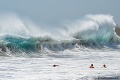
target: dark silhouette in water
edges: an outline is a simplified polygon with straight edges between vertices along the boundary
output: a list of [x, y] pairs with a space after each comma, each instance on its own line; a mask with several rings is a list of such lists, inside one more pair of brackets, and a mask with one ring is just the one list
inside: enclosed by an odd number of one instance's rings
[[93, 64], [90, 64], [92, 65], [88, 68], [94, 68]]
[[107, 68], [105, 64], [104, 63], [103, 68]]
[[59, 66], [60, 65], [55, 65], [54, 63], [53, 67]]

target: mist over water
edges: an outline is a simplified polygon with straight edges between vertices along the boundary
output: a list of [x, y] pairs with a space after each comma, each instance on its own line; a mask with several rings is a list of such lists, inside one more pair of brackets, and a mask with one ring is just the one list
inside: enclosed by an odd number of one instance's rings
[[41, 27], [39, 27], [29, 20], [21, 17], [19, 16], [15, 13], [3, 13], [1, 14], [0, 15], [0, 35], [6, 35], [4, 34], [15, 35], [13, 36], [17, 35], [15, 36], [28, 37], [33, 37], [31, 36], [35, 37], [40, 36], [44, 36], [44, 34], [48, 35], [47, 34], [43, 32], [40, 28]]

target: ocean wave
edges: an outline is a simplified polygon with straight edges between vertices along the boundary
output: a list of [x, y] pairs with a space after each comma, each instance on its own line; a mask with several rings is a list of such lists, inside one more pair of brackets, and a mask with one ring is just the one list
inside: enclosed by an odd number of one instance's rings
[[[47, 51], [51, 51], [56, 52], [63, 51], [67, 49], [71, 50], [72, 49], [76, 47], [76, 45], [85, 47], [89, 47], [93, 49], [96, 48], [100, 49], [105, 47], [106, 46], [110, 48], [119, 48], [118, 45], [120, 43], [120, 39], [118, 35], [116, 35], [115, 30], [115, 25], [116, 25], [113, 19], [113, 16], [109, 15], [105, 15], [102, 14], [98, 15], [88, 15], [81, 20], [77, 20], [77, 21], [71, 24], [68, 25], [70, 26], [66, 26], [66, 29], [68, 30], [65, 30], [68, 35], [65, 37], [69, 37], [68, 36], [72, 39], [59, 39], [48, 35], [46, 36], [39, 36], [29, 35], [30, 31], [29, 30], [29, 25], [27, 28], [25, 25], [22, 27], [18, 26], [19, 28], [16, 33], [14, 29], [10, 29], [10, 31], [7, 24], [7, 27], [3, 26], [4, 25], [0, 26], [2, 34], [0, 32], [0, 53], [7, 53], [9, 52], [13, 54], [18, 53], [23, 53], [23, 52], [27, 54], [34, 53], [34, 52], [39, 53], [44, 53]], [[6, 29], [9, 32], [5, 33]], [[2, 23], [0, 23], [0, 24], [4, 24]], [[16, 26], [12, 27], [13, 28], [15, 27]], [[25, 37], [24, 35], [25, 33]]]
[[120, 40], [119, 36], [117, 35], [116, 34], [115, 29], [116, 25], [113, 19], [113, 16], [109, 15], [106, 15], [100, 14], [98, 15], [87, 15], [82, 21], [80, 20], [73, 24], [67, 27], [68, 29], [69, 34], [71, 34], [75, 39], [79, 39], [85, 43], [89, 46], [102, 46], [107, 45], [105, 46], [110, 46], [112, 45], [113, 47], [113, 44], [119, 44]]

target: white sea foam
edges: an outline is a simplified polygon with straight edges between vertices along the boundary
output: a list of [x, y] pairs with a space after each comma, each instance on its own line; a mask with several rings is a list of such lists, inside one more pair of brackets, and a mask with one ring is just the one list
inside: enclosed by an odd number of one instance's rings
[[[113, 50], [95, 50], [87, 49], [86, 47], [85, 51], [83, 51], [84, 49], [82, 51], [77, 48], [76, 49], [70, 50], [66, 50], [63, 52], [51, 54], [41, 55], [41, 58], [33, 58], [7, 57], [1, 57], [0, 64], [0, 79], [3, 80], [41, 80], [54, 80], [58, 79], [63, 80], [93, 80], [93, 78], [104, 77], [119, 77], [120, 71], [119, 72], [120, 68], [119, 65], [120, 61], [119, 56], [120, 56], [119, 51]], [[92, 64], [94, 64], [95, 69], [91, 69], [88, 67]], [[102, 68], [103, 64], [106, 64], [107, 68]], [[55, 64], [60, 65], [56, 67], [54, 67], [52, 66]]]

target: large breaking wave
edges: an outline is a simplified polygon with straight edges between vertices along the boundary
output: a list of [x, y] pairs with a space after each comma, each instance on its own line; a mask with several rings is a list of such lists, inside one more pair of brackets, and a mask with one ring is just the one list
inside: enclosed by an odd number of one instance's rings
[[[60, 32], [63, 37], [61, 35], [59, 39], [52, 36], [55, 35], [44, 31], [43, 31], [30, 23], [26, 23], [26, 22], [15, 15], [5, 15], [4, 18], [2, 14], [0, 21], [0, 51], [2, 54], [0, 55], [4, 55], [9, 52], [10, 54], [21, 53], [27, 53], [27, 54], [36, 52], [39, 53], [44, 53], [48, 51], [52, 51], [56, 52], [63, 51], [67, 49], [73, 49], [76, 45], [93, 48], [103, 48], [106, 46], [112, 48], [120, 48], [117, 46], [120, 42], [119, 36], [116, 35], [115, 30], [115, 26], [116, 24], [113, 19], [113, 16], [100, 14], [101, 15], [88, 15], [83, 18], [79, 20], [74, 21], [69, 24], [64, 28], [60, 30], [57, 31]], [[66, 37], [67, 39], [64, 38]]]
[[113, 19], [113, 16], [109, 15], [105, 15], [102, 14], [98, 15], [87, 15], [82, 21], [80, 20], [75, 23], [76, 24], [69, 25], [72, 26], [72, 30], [70, 26], [68, 30], [69, 31], [69, 35], [70, 33], [75, 39], [79, 39], [84, 42], [83, 43], [83, 44], [88, 46], [95, 47], [93, 46], [98, 47], [102, 47], [107, 46], [112, 47], [117, 44], [119, 44], [119, 36], [116, 35], [115, 29], [116, 25]]

